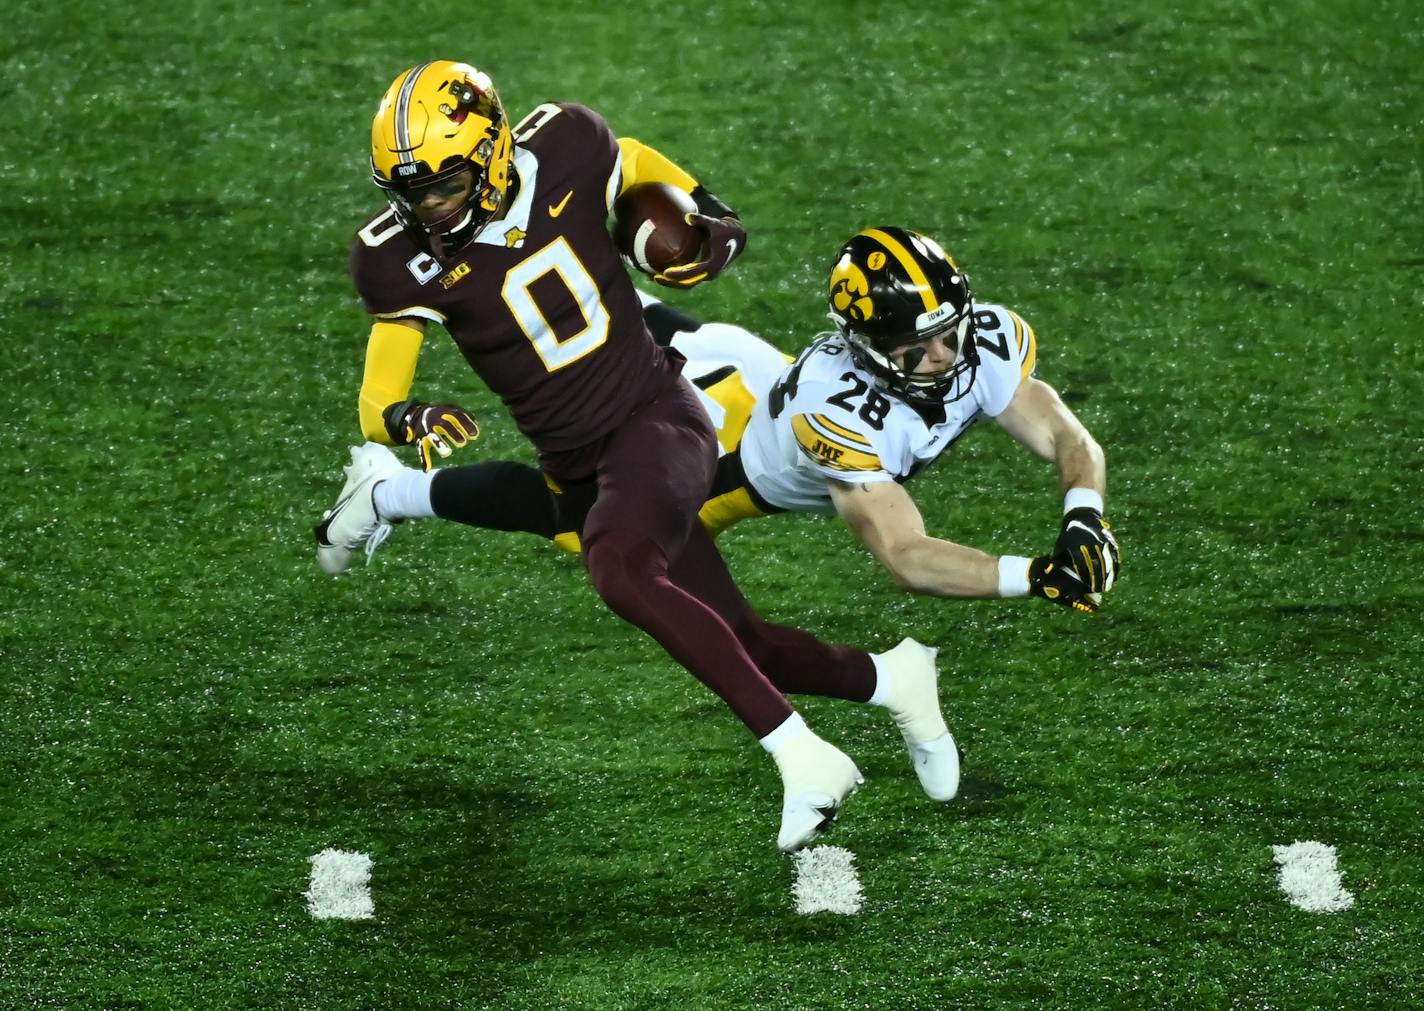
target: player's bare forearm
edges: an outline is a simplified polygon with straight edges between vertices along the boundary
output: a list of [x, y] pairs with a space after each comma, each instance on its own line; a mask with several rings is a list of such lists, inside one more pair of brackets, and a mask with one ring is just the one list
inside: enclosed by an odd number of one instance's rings
[[832, 481], [828, 483], [836, 510], [900, 586], [912, 592], [927, 595], [964, 598], [995, 597], [999, 595], [998, 560], [985, 552], [927, 535], [918, 509], [903, 487], [893, 482], [855, 484]]
[[1053, 388], [1040, 380], [1028, 378], [1020, 387], [1009, 406], [996, 420], [1013, 437], [1037, 456], [1056, 465], [1063, 491], [1073, 488], [1090, 488], [1102, 495], [1106, 494], [1106, 469], [1104, 453], [1097, 442], [1061, 399]]
[[1074, 432], [1069, 432], [1055, 442], [1055, 461], [1060, 477], [1060, 490], [1065, 492], [1072, 488], [1089, 488], [1106, 497], [1106, 470], [1105, 455], [1096, 440], [1079, 424]]
[[923, 536], [900, 545], [891, 558], [882, 560], [899, 585], [912, 593], [951, 598], [991, 598], [999, 596], [999, 574], [997, 557], [973, 548], [929, 536]]

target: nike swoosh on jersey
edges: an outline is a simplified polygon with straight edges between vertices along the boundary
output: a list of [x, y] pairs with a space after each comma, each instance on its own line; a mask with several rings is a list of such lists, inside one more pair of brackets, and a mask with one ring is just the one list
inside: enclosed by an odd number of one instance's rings
[[550, 218], [556, 218], [560, 215], [571, 198], [574, 191], [570, 190], [561, 201], [556, 204], [549, 205], [548, 209]]
[[724, 265], [730, 263], [735, 256], [739, 246], [738, 240], [731, 238], [728, 241], [728, 253]]

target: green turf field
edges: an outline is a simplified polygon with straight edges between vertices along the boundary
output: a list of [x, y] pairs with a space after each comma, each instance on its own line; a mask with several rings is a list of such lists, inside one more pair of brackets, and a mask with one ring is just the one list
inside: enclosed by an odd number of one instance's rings
[[[186, 5], [21, 0], [4, 14], [0, 291], [4, 537], [0, 565], [0, 1009], [1406, 1008], [1424, 991], [1424, 831], [1420, 831], [1424, 394], [1420, 292], [1424, 253], [1424, 17], [1413, 4], [1344, 0], [1076, 5], [1027, 0], [959, 5], [737, 0], [717, 4], [433, 6], [202, 0]], [[430, 523], [402, 528], [370, 567], [330, 582], [312, 560], [311, 527], [335, 494], [355, 418], [366, 325], [344, 269], [350, 234], [380, 203], [365, 166], [371, 111], [397, 70], [434, 57], [468, 59], [491, 73], [516, 117], [544, 99], [580, 100], [697, 172], [749, 222], [751, 250], [723, 280], [672, 299], [690, 313], [739, 321], [793, 351], [822, 325], [821, 283], [832, 251], [859, 227], [892, 222], [934, 233], [958, 256], [981, 297], [1016, 307], [1039, 331], [1039, 376], [1056, 386], [1106, 447], [1124, 577], [1094, 621], [1033, 601], [943, 602], [901, 595], [835, 521], [785, 517], [741, 526], [721, 542], [750, 597], [768, 616], [879, 650], [910, 634], [942, 645], [944, 707], [967, 756], [962, 796], [942, 809], [924, 800], [885, 713], [816, 699], [801, 708], [869, 777], [827, 841], [855, 852], [865, 899], [860, 915], [796, 915], [790, 862], [773, 847], [781, 794], [773, 766], [714, 697], [598, 604], [575, 562], [532, 540]], [[1053, 474], [988, 425], [914, 487], [933, 532], [998, 552], [1047, 551], [1060, 509]], [[472, 456], [531, 458], [512, 425], [439, 333], [428, 341], [416, 390], [476, 407], [487, 432]], [[1328, 916], [1294, 909], [1278, 889], [1271, 847], [1301, 839], [1334, 845], [1354, 908]], [[371, 855], [375, 921], [316, 921], [305, 908], [310, 856], [330, 846]]]

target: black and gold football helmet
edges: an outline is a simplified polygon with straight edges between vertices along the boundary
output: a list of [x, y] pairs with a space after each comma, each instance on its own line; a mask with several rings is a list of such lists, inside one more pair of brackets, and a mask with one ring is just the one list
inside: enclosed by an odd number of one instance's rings
[[[384, 191], [400, 222], [411, 232], [424, 237], [436, 258], [445, 259], [473, 240], [478, 231], [500, 212], [509, 196], [514, 146], [510, 126], [490, 77], [466, 63], [435, 61], [407, 69], [396, 77], [381, 101], [372, 124], [371, 168], [374, 181]], [[435, 220], [422, 219], [418, 209], [432, 194], [446, 198], [439, 206], [455, 205]]]
[[[829, 315], [845, 339], [854, 361], [897, 395], [909, 401], [934, 404], [949, 403], [969, 394], [980, 361], [974, 342], [974, 308], [968, 280], [949, 255], [931, 238], [900, 227], [883, 226], [860, 231], [840, 248], [831, 270], [828, 289]], [[924, 359], [925, 351], [912, 345], [938, 336], [955, 355], [952, 364], [939, 372], [916, 374], [916, 368]], [[892, 353], [899, 353], [899, 365], [891, 358]]]

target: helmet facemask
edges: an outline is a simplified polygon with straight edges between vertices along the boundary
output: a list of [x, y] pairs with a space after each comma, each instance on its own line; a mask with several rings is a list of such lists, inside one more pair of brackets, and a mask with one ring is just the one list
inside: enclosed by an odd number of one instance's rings
[[[972, 302], [956, 312], [952, 303], [946, 303], [935, 310], [921, 314], [915, 332], [898, 337], [872, 340], [843, 325], [838, 326], [855, 363], [874, 376], [889, 390], [906, 401], [934, 406], [954, 402], [966, 396], [972, 387], [980, 360], [974, 341], [975, 324]], [[920, 373], [916, 371], [928, 352], [920, 344], [937, 337], [955, 354], [947, 368], [933, 373]], [[899, 364], [894, 360], [898, 352]]]
[[[482, 166], [462, 159], [453, 161], [439, 172], [415, 176], [412, 182], [382, 185], [390, 205], [405, 228], [424, 237], [433, 255], [442, 260], [447, 259], [474, 239], [478, 232], [496, 216], [502, 207], [505, 194], [491, 184]], [[451, 209], [435, 218], [422, 213], [422, 205], [429, 197], [449, 197], [452, 189], [463, 196]]]

